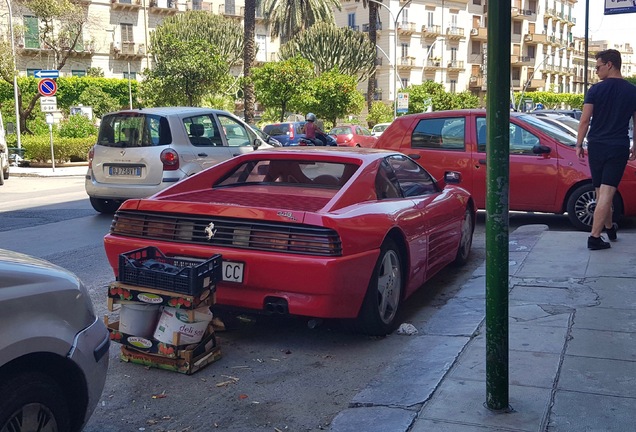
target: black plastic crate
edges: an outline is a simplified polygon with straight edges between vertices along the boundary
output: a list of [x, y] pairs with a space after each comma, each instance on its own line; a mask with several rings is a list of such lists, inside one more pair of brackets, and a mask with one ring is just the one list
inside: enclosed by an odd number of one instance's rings
[[117, 280], [123, 283], [194, 295], [198, 295], [204, 290], [213, 287], [221, 277], [221, 254], [216, 254], [203, 262], [195, 259], [174, 258], [166, 257], [157, 247], [146, 247], [124, 253], [119, 255], [119, 272]]

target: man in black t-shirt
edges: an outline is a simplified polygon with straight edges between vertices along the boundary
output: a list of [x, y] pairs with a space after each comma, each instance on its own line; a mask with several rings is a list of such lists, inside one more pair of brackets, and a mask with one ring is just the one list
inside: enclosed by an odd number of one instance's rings
[[587, 134], [589, 163], [593, 184], [596, 191], [596, 204], [591, 234], [588, 240], [588, 248], [594, 250], [611, 248], [611, 244], [600, 237], [604, 228], [609, 239], [613, 241], [617, 239], [617, 224], [612, 222], [612, 201], [628, 160], [636, 160], [636, 149], [630, 148], [629, 131], [629, 122], [632, 117], [636, 123], [636, 87], [622, 78], [621, 71], [621, 55], [617, 50], [609, 49], [596, 54], [596, 72], [601, 81], [590, 88], [586, 95], [577, 135], [576, 152], [580, 159], [586, 157], [582, 144]]

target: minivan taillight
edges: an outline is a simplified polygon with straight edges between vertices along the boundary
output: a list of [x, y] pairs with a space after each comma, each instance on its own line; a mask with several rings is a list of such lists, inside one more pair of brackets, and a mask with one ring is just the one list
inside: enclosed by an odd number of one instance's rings
[[178, 154], [174, 149], [169, 148], [162, 151], [160, 155], [160, 159], [163, 165], [163, 170], [166, 171], [179, 170], [179, 158]]
[[94, 146], [92, 146], [88, 152], [87, 158], [88, 160], [88, 168], [91, 169], [92, 169], [92, 163], [94, 155]]
[[291, 124], [289, 126], [289, 136], [291, 140], [293, 140], [295, 136], [294, 130], [294, 126], [295, 125]]

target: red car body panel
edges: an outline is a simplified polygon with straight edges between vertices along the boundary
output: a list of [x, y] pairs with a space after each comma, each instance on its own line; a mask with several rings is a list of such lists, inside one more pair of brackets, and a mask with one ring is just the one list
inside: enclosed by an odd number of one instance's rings
[[357, 125], [345, 124], [343, 125], [339, 125], [333, 128], [329, 133], [331, 135], [335, 137], [338, 146], [353, 147], [362, 147], [373, 148], [379, 138], [372, 135], [370, 131]]
[[[243, 249], [220, 245], [195, 244], [186, 242], [126, 236], [111, 232], [104, 239], [108, 261], [118, 275], [118, 255], [145, 246], [156, 246], [166, 255], [205, 258], [217, 253], [221, 254], [224, 261], [244, 263], [243, 283], [225, 281], [217, 284], [217, 304], [262, 312], [266, 296], [287, 299], [290, 314], [324, 318], [355, 318], [358, 314], [383, 242], [390, 235], [403, 245], [406, 264], [404, 298], [408, 296], [455, 258], [458, 249], [462, 220], [466, 209], [472, 207], [469, 194], [460, 187], [449, 185], [435, 193], [409, 198], [378, 200], [374, 192], [377, 168], [383, 158], [395, 152], [320, 148], [282, 148], [273, 151], [265, 150], [239, 156], [193, 176], [147, 199], [126, 201], [117, 213], [138, 212], [142, 214], [208, 217], [259, 221], [328, 228], [336, 231], [342, 243], [342, 254], [338, 256], [322, 256], [291, 254], [283, 252]], [[340, 189], [281, 186], [258, 184], [225, 189], [210, 187], [235, 167], [248, 160], [287, 158], [291, 152], [296, 160], [353, 162], [359, 167]], [[154, 233], [161, 230], [160, 224]]]
[[[442, 111], [401, 116], [383, 133], [374, 147], [402, 152], [413, 158], [437, 179], [443, 178], [445, 171], [456, 171], [462, 173], [462, 186], [470, 192], [478, 208], [484, 209], [486, 201], [486, 152], [478, 150], [477, 118], [485, 119], [486, 110], [457, 110], [453, 111]], [[533, 128], [518, 120], [513, 112], [510, 124], [522, 126], [540, 139], [540, 144], [551, 149], [551, 153], [535, 155], [510, 154], [510, 181], [509, 210], [546, 212], [559, 214], [566, 211], [566, 204], [570, 193], [581, 184], [592, 183], [587, 158], [583, 159], [578, 158], [574, 148], [559, 142], [537, 128]], [[452, 118], [465, 118], [465, 147], [461, 149], [419, 148], [412, 146], [412, 134], [421, 119]], [[623, 203], [624, 216], [636, 216], [636, 162], [630, 161], [627, 166], [618, 191]]]

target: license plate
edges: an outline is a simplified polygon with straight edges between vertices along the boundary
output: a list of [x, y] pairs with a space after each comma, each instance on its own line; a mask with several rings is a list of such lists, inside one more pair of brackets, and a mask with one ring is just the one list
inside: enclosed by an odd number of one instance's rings
[[226, 261], [222, 261], [222, 280], [226, 282], [243, 283], [244, 263], [239, 262]]
[[109, 169], [109, 174], [112, 176], [124, 176], [141, 177], [141, 167], [128, 167], [111, 166]]

